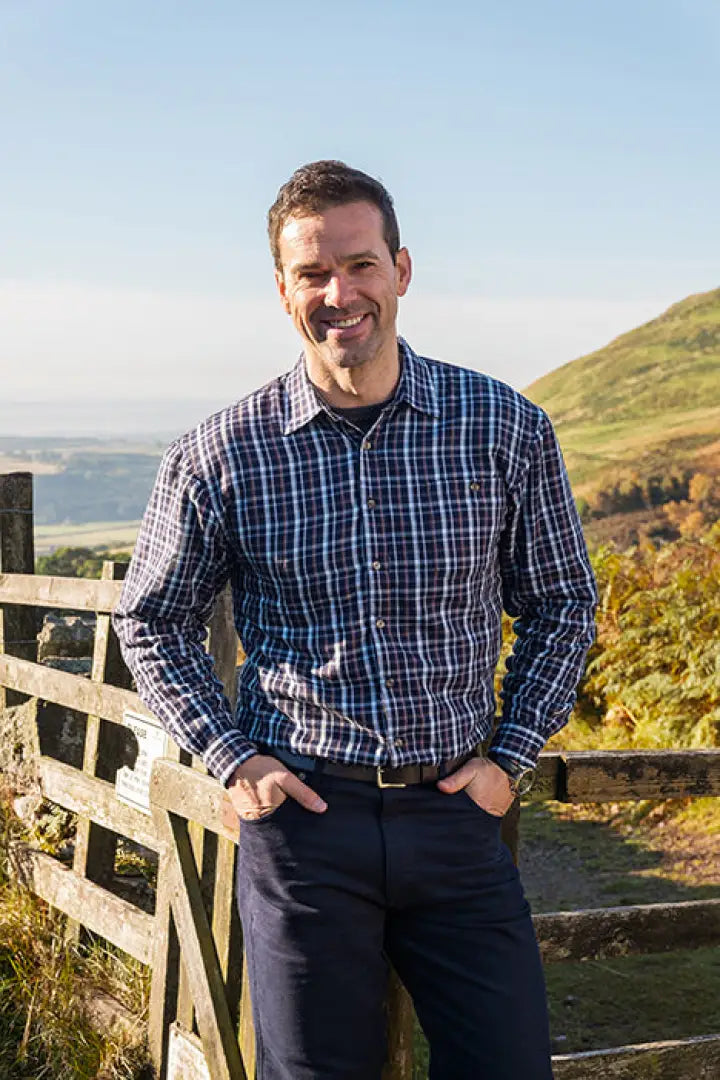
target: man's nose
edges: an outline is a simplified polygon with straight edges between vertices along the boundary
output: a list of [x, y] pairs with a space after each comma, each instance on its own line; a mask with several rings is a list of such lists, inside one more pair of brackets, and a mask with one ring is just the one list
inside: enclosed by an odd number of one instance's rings
[[325, 301], [328, 307], [345, 308], [350, 304], [354, 295], [354, 290], [347, 276], [342, 273], [335, 273], [330, 276], [327, 283], [325, 294]]

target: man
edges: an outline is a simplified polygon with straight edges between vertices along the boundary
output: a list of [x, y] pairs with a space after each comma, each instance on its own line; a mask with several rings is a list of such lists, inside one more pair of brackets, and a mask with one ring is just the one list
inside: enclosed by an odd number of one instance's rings
[[[411, 260], [400, 241], [392, 201], [381, 184], [337, 161], [305, 165], [282, 187], [268, 218], [279, 298], [303, 340], [304, 352], [294, 369], [175, 441], [165, 456], [140, 535], [115, 622], [142, 696], [180, 744], [194, 752], [225, 785], [241, 820], [237, 891], [248, 956], [261, 1080], [379, 1080], [385, 1051], [383, 1003], [388, 965], [392, 962], [410, 992], [430, 1045], [432, 1080], [549, 1080], [551, 1073], [544, 985], [529, 913], [512, 861], [499, 836], [501, 818], [528, 780], [544, 741], [567, 720], [592, 633], [595, 589], [561, 456], [546, 414], [508, 387], [480, 374], [420, 357], [396, 334], [397, 307], [411, 280]], [[237, 627], [248, 658], [241, 672], [237, 715], [233, 718], [203, 648], [203, 623], [226, 580], [232, 581]], [[517, 639], [503, 684], [504, 713], [495, 733], [493, 675], [499, 651], [502, 607], [516, 618]], [[492, 735], [487, 756], [478, 749]]]

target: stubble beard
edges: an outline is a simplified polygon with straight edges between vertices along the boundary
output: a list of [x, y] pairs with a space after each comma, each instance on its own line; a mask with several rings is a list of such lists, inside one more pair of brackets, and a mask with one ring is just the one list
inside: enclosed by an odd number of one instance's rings
[[345, 370], [356, 369], [372, 361], [379, 352], [380, 348], [377, 338], [377, 324], [375, 323], [368, 338], [354, 345], [343, 346], [333, 343], [329, 334], [317, 343], [317, 351], [324, 363]]

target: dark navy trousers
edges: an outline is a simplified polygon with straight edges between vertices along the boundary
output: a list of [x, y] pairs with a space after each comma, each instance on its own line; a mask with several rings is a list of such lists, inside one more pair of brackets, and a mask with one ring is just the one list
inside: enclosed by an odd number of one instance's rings
[[389, 962], [394, 966], [410, 994], [431, 1049], [430, 1080], [552, 1080], [544, 981], [530, 914], [510, 853], [500, 839], [500, 820], [479, 808], [465, 792], [447, 796], [431, 785], [381, 789], [368, 783], [310, 773], [303, 777], [329, 804], [324, 815], [311, 814], [289, 797], [268, 817], [241, 825], [238, 866], [238, 903], [244, 930], [257, 1044], [257, 1080], [380, 1080], [385, 1053], [385, 995]]

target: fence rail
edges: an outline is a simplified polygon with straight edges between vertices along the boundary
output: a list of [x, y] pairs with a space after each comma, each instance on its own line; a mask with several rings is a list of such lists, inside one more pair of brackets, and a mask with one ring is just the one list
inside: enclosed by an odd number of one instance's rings
[[0, 592], [3, 598], [3, 604], [100, 613], [109, 613], [113, 611], [120, 597], [122, 583], [118, 581], [21, 574], [1, 573], [0, 578]]
[[[27, 485], [0, 477], [0, 508], [9, 491], [23, 520], [23, 528], [8, 526], [12, 516], [5, 505], [0, 527], [14, 541], [0, 546], [0, 692], [41, 699], [88, 715], [83, 770], [40, 755], [36, 770], [45, 797], [79, 815], [82, 857], [70, 869], [46, 854], [16, 844], [12, 852], [19, 876], [33, 891], [68, 915], [73, 923], [100, 935], [152, 968], [150, 1042], [160, 1079], [167, 1075], [169, 1034], [198, 1028], [212, 1080], [244, 1080], [254, 1074], [254, 1047], [241, 935], [233, 898], [238, 821], [226, 792], [185, 754], [155, 762], [150, 783], [152, 818], [118, 800], [113, 784], [112, 733], [127, 711], [149, 715], [135, 692], [110, 683], [128, 678], [118, 667], [109, 618], [122, 589], [112, 565], [106, 564], [101, 582], [40, 576], [27, 572]], [[720, 796], [720, 751], [672, 751], [554, 753], [542, 755], [532, 800], [555, 799], [572, 803], [709, 795]], [[555, 913], [534, 916], [535, 927], [545, 963], [720, 944], [720, 899]], [[553, 1057], [556, 1080], [714, 1080], [720, 1073], [720, 1034]], [[33, 607], [96, 613], [96, 641], [91, 680], [37, 664], [26, 641], [12, 640], [6, 633], [19, 607], [34, 617]], [[127, 837], [159, 854], [155, 915], [149, 915], [107, 888], [117, 836]], [[390, 997], [389, 1058], [382, 1080], [411, 1080], [413, 1012], [403, 988], [395, 980]], [[234, 694], [236, 643], [228, 595], [219, 599], [210, 627], [210, 649], [229, 696]]]

